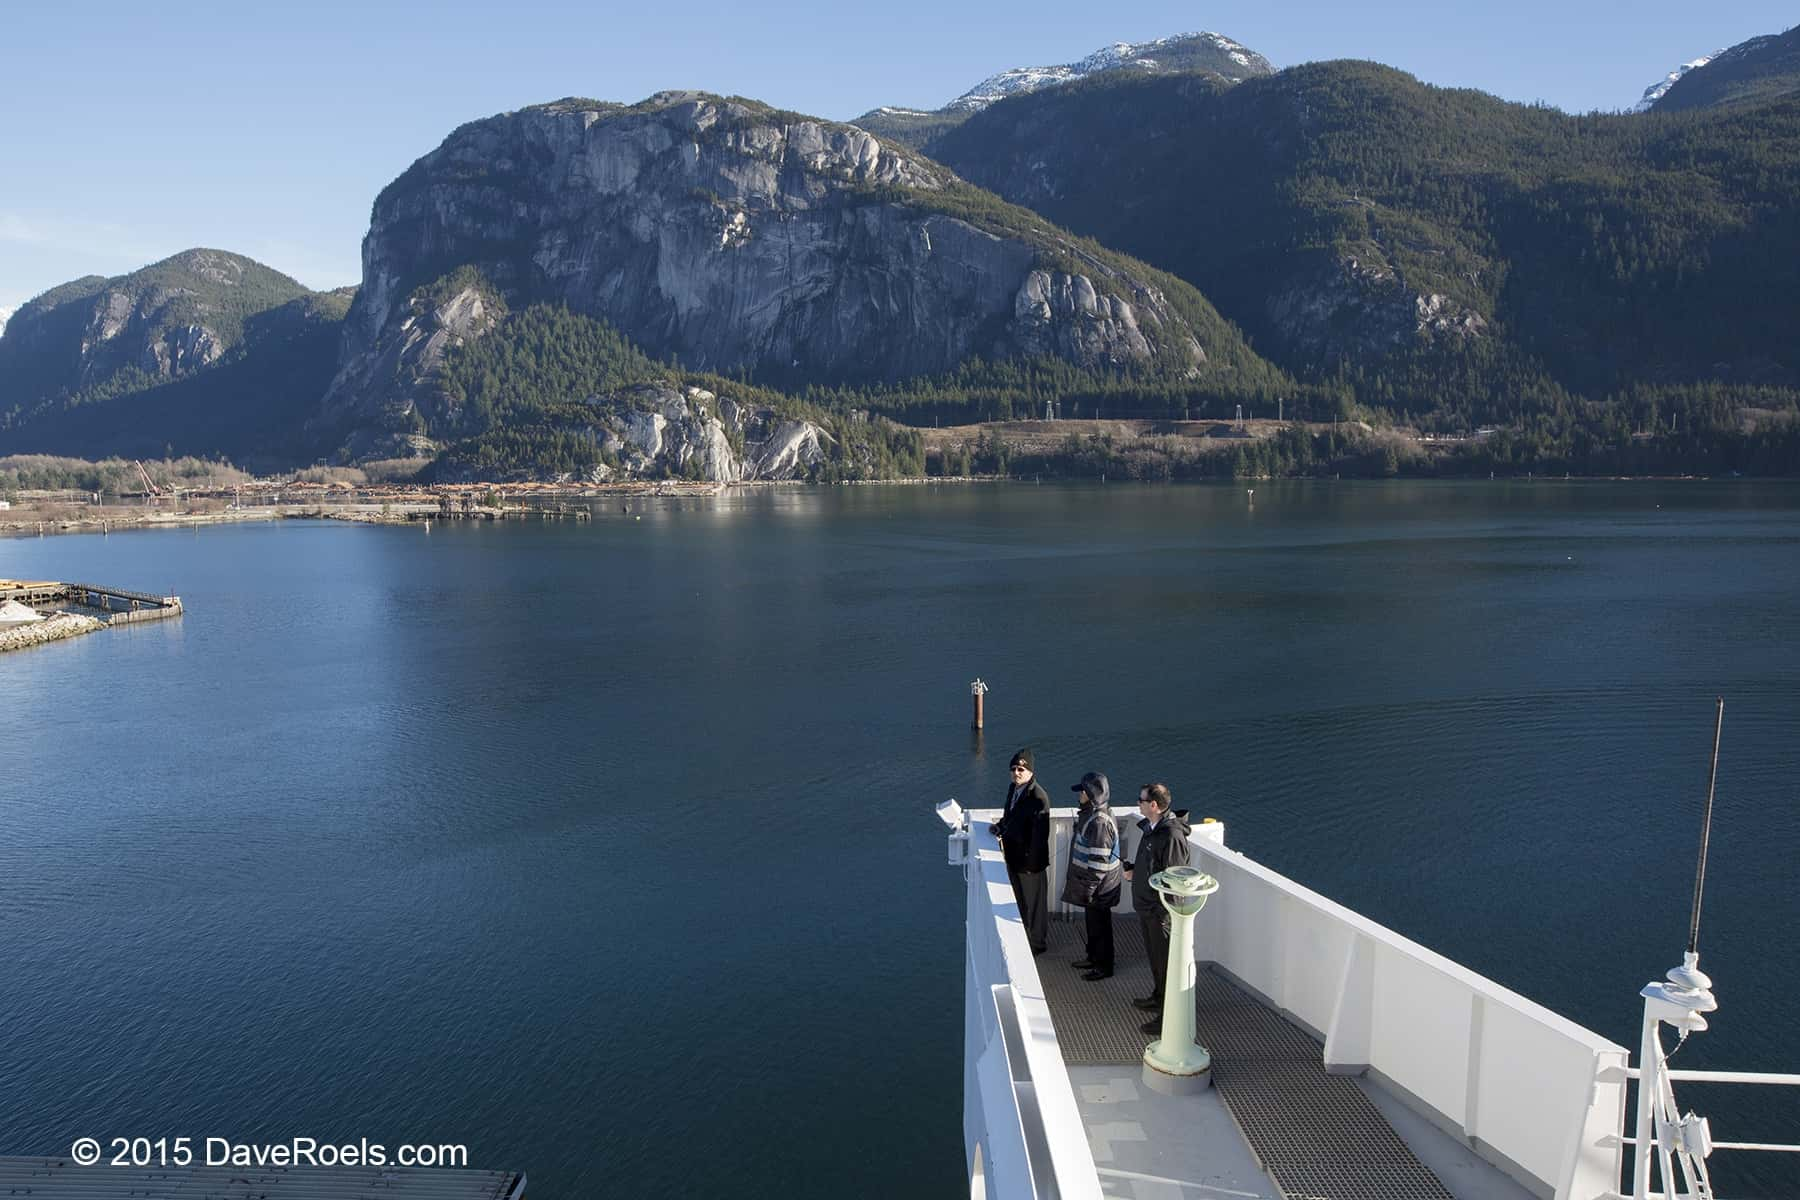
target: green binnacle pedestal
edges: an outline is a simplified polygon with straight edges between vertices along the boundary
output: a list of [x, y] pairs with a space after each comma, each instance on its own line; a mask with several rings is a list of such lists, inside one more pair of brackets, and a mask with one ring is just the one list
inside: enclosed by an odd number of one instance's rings
[[1192, 923], [1218, 885], [1217, 880], [1192, 867], [1178, 866], [1157, 873], [1149, 880], [1170, 915], [1171, 923], [1161, 1038], [1147, 1047], [1143, 1056], [1142, 1080], [1145, 1086], [1164, 1095], [1186, 1095], [1205, 1090], [1211, 1083], [1211, 1054], [1196, 1042], [1196, 1011]]

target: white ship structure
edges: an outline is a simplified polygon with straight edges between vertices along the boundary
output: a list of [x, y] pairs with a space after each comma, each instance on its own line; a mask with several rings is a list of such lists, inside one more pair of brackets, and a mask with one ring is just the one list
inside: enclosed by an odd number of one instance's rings
[[[952, 800], [938, 808], [949, 827], [949, 859], [966, 881], [964, 1141], [971, 1196], [988, 1200], [1133, 1198], [1137, 1200], [1623, 1200], [1711, 1200], [1708, 1158], [1715, 1152], [1800, 1152], [1800, 1146], [1716, 1141], [1706, 1119], [1678, 1109], [1673, 1088], [1686, 1079], [1761, 1086], [1800, 1085], [1800, 1074], [1672, 1070], [1665, 1063], [1674, 1039], [1704, 1030], [1716, 1000], [1693, 952], [1665, 978], [1645, 986], [1641, 1042], [1635, 1053], [1231, 850], [1220, 822], [1194, 825], [1188, 880], [1164, 880], [1165, 903], [1204, 904], [1196, 916], [1175, 920], [1162, 1039], [1141, 1033], [1130, 998], [1152, 990], [1135, 920], [1115, 920], [1119, 968], [1113, 978], [1084, 983], [1068, 963], [1082, 957], [1075, 909], [1052, 907], [1050, 950], [1034, 959], [990, 824], [999, 810], [964, 811]], [[1076, 809], [1053, 809], [1049, 896], [1059, 897]], [[1125, 862], [1131, 861], [1138, 833], [1120, 818]]]

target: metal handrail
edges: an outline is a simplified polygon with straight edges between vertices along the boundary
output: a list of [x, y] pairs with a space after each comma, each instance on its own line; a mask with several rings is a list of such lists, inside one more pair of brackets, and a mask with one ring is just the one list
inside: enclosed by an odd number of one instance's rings
[[[1710, 1144], [1711, 1149], [1752, 1150], [1800, 1153], [1800, 1145], [1756, 1143], [1738, 1143], [1714, 1142]], [[1618, 1140], [1623, 1146], [1634, 1146], [1638, 1143], [1636, 1137], [1623, 1137]], [[1652, 1138], [1651, 1145], [1657, 1145], [1656, 1140]]]
[[[1664, 1077], [1674, 1080], [1703, 1081], [1794, 1086], [1800, 1086], [1800, 1074], [1668, 1069], [1663, 1072]], [[1625, 1070], [1627, 1078], [1641, 1078], [1641, 1068], [1630, 1067]]]
[[[1670, 1080], [1786, 1086], [1800, 1086], [1800, 1074], [1666, 1069], [1662, 1074]], [[1800, 1153], [1800, 1144], [1716, 1142], [1710, 1142], [1711, 1150], [1740, 1150]], [[1626, 1078], [1642, 1079], [1641, 1068], [1627, 1067]], [[1620, 1145], [1633, 1146], [1637, 1144], [1636, 1137], [1621, 1137]], [[1657, 1144], [1653, 1136], [1650, 1144]]]

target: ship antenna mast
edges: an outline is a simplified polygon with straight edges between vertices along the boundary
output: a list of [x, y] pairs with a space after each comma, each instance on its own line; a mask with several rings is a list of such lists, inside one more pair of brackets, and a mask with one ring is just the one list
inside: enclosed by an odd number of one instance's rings
[[[1676, 1105], [1668, 1065], [1669, 1052], [1663, 1048], [1659, 1027], [1666, 1023], [1678, 1032], [1677, 1050], [1690, 1034], [1708, 1028], [1704, 1014], [1718, 1009], [1710, 978], [1699, 970], [1697, 944], [1722, 728], [1723, 698], [1716, 698], [1715, 736], [1694, 888], [1688, 946], [1682, 964], [1639, 990], [1645, 1002], [1637, 1079], [1632, 1198], [1649, 1200], [1653, 1160], [1660, 1168], [1661, 1196], [1683, 1195], [1708, 1200], [1713, 1196], [1706, 1160], [1713, 1148], [1708, 1121], [1692, 1113], [1683, 1116]], [[1687, 1187], [1678, 1193], [1677, 1173]]]
[[1723, 699], [1719, 696], [1716, 700], [1715, 735], [1712, 754], [1708, 790], [1703, 812], [1703, 819], [1692, 905], [1690, 931], [1687, 949], [1689, 954], [1697, 954], [1697, 947], [1714, 799], [1722, 728]]

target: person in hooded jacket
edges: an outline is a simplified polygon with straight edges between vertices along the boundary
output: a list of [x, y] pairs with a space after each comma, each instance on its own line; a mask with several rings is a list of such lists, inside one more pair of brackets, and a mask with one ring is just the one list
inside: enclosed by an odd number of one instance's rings
[[1002, 818], [990, 826], [990, 831], [1001, 840], [1004, 859], [1021, 918], [1033, 955], [1045, 953], [1048, 933], [1047, 872], [1049, 852], [1050, 808], [1048, 795], [1034, 777], [1032, 750], [1022, 747], [1009, 762], [1011, 781]]
[[1089, 772], [1071, 790], [1081, 794], [1080, 807], [1073, 823], [1069, 862], [1061, 901], [1085, 909], [1087, 957], [1072, 963], [1086, 981], [1109, 979], [1114, 972], [1113, 909], [1120, 900], [1123, 876], [1118, 831], [1110, 810], [1109, 783], [1104, 774]]
[[1150, 884], [1151, 876], [1171, 866], [1188, 865], [1190, 858], [1188, 839], [1190, 828], [1187, 810], [1171, 810], [1172, 798], [1167, 785], [1152, 782], [1139, 790], [1139, 810], [1141, 817], [1137, 825], [1141, 835], [1133, 863], [1124, 868], [1131, 884], [1133, 908], [1138, 916], [1152, 971], [1154, 986], [1151, 995], [1131, 1001], [1137, 1008], [1156, 1014], [1141, 1026], [1143, 1033], [1160, 1035], [1170, 936], [1170, 919], [1158, 893]]

